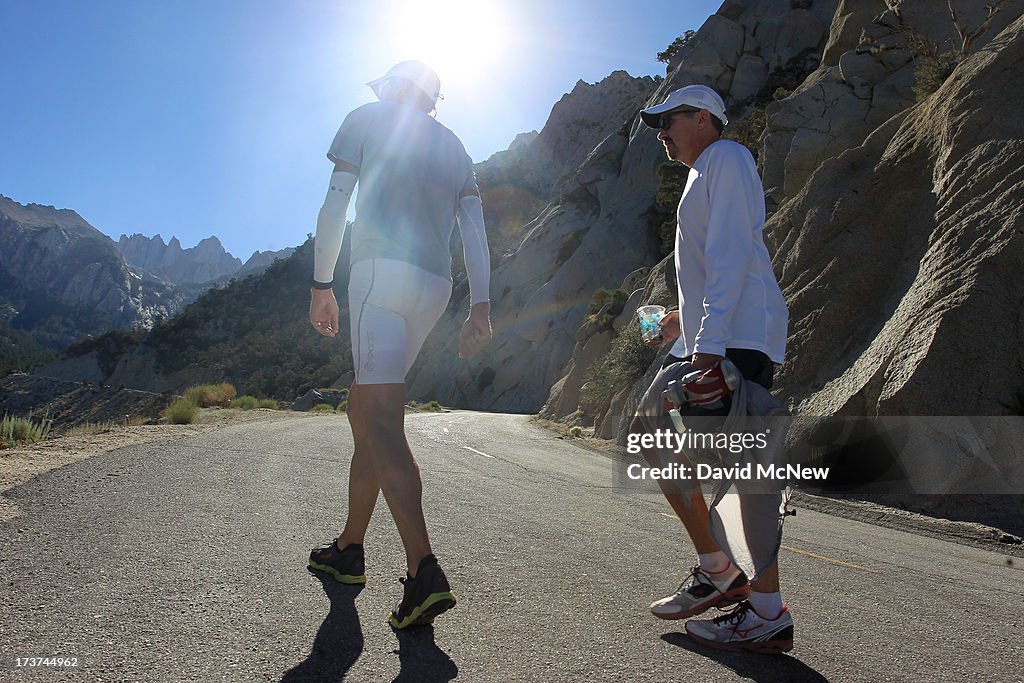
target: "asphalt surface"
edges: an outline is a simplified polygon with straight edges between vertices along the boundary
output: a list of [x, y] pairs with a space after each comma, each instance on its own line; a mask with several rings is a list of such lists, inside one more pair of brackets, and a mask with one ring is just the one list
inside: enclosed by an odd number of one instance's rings
[[[1024, 579], [1020, 562], [995, 553], [803, 510], [787, 521], [781, 561], [783, 594], [796, 622], [796, 647], [790, 655], [769, 656], [708, 651], [685, 637], [682, 622], [659, 621], [648, 614], [648, 603], [673, 591], [695, 558], [681, 528], [660, 496], [613, 489], [613, 461], [535, 426], [524, 416], [453, 412], [408, 415], [407, 430], [425, 481], [424, 503], [435, 549], [452, 582], [460, 604], [430, 627], [397, 634], [385, 622], [388, 610], [400, 596], [404, 561], [396, 531], [382, 499], [366, 542], [369, 585], [354, 589], [306, 570], [307, 552], [340, 532], [351, 435], [343, 416], [313, 416], [232, 426], [198, 436], [122, 449], [42, 475], [8, 493], [24, 512], [0, 530], [0, 680], [179, 681], [658, 681], [1024, 681]], [[14, 657], [77, 656], [78, 668], [12, 667]]]

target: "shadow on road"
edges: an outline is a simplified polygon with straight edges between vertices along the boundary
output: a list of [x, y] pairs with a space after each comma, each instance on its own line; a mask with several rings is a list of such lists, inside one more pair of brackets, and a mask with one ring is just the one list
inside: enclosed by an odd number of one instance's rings
[[435, 644], [433, 626], [424, 626], [395, 632], [399, 642], [398, 653], [401, 667], [399, 674], [392, 683], [446, 683], [458, 677], [458, 668], [449, 656]]
[[363, 587], [356, 585], [344, 585], [331, 578], [327, 578], [311, 571], [321, 582], [324, 590], [330, 601], [330, 609], [314, 640], [310, 654], [305, 660], [286, 672], [280, 681], [285, 683], [341, 681], [362, 653], [364, 639], [354, 601]]
[[683, 633], [674, 632], [661, 635], [664, 641], [718, 662], [734, 671], [739, 675], [759, 683], [828, 683], [828, 679], [796, 658], [784, 655], [768, 655], [746, 652], [734, 652], [718, 650], [698, 644]]

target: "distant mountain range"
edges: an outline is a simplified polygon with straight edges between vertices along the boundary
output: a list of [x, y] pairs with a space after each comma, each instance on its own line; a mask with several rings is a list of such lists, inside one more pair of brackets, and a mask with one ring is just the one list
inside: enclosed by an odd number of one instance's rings
[[291, 254], [292, 248], [276, 252], [255, 252], [246, 264], [226, 252], [216, 237], [208, 238], [192, 249], [183, 249], [175, 238], [166, 246], [160, 237], [150, 238], [135, 234], [116, 243], [71, 210], [33, 204], [23, 205], [0, 194], [0, 322], [0, 372], [31, 368], [39, 359], [77, 339], [118, 329], [151, 328], [156, 320], [172, 317], [207, 289], [230, 279], [262, 272], [274, 259]]
[[200, 241], [195, 247], [183, 249], [175, 236], [166, 245], [159, 234], [151, 238], [137, 233], [130, 236], [122, 235], [116, 244], [128, 265], [142, 268], [174, 284], [202, 284], [259, 272], [269, 266], [275, 259], [287, 257], [295, 248], [286, 248], [278, 251], [256, 252], [243, 264], [241, 260], [226, 251], [217, 237], [212, 236]]

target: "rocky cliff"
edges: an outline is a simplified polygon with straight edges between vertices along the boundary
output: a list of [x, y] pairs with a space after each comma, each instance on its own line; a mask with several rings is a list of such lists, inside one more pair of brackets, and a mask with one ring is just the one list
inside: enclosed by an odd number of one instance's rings
[[[277, 259], [286, 258], [295, 251], [293, 247], [275, 251], [255, 251], [245, 263], [225, 250], [216, 235], [203, 239], [194, 247], [183, 249], [178, 239], [174, 236], [166, 245], [160, 234], [150, 237], [140, 234], [120, 235], [117, 245], [126, 262], [135, 267], [142, 269], [176, 285], [209, 285], [215, 282], [223, 283], [234, 277], [242, 277], [262, 272]], [[188, 291], [196, 290], [191, 286]], [[194, 300], [194, 295], [188, 301]]]
[[[754, 9], [730, 1], [702, 27], [674, 59], [666, 81], [646, 80], [646, 96], [620, 109], [605, 107], [602, 116], [619, 112], [610, 132], [595, 144], [570, 135], [558, 149], [578, 148], [571, 171], [558, 170], [560, 183], [523, 230], [523, 240], [494, 269], [492, 297], [496, 340], [484, 358], [467, 364], [454, 361], [453, 337], [465, 305], [441, 323], [413, 372], [410, 389], [415, 394], [491, 409], [533, 412], [549, 399], [550, 390], [566, 373], [569, 359], [579, 361], [592, 333], [605, 335], [586, 352], [587, 359], [600, 358], [616, 332], [612, 329], [579, 328], [596, 290], [635, 286], [638, 269], [651, 266], [661, 257], [657, 227], [651, 220], [664, 152], [654, 133], [639, 122], [637, 109], [660, 100], [671, 90], [691, 82], [705, 82], [728, 94], [734, 83], [744, 102], [762, 92], [773, 74], [815, 58], [811, 51], [825, 49], [828, 27], [838, 2], [813, 2], [813, 9], [792, 9], [789, 2], [759, 2]], [[555, 108], [562, 121], [545, 129], [576, 135], [565, 119], [586, 117], [583, 108]], [[499, 175], [485, 168], [480, 176], [485, 185]], [[576, 397], [553, 397], [565, 406]], [[574, 361], [578, 376], [588, 369]], [[556, 173], [535, 174], [549, 181]], [[634, 309], [640, 294], [630, 301]], [[578, 387], [580, 376], [569, 383]]]
[[195, 247], [183, 249], [177, 238], [173, 236], [167, 245], [159, 234], [151, 238], [137, 233], [132, 236], [122, 235], [116, 244], [128, 263], [146, 270], [164, 279], [177, 284], [208, 282], [237, 273], [243, 266], [241, 260], [227, 253], [216, 236], [201, 240]]
[[[791, 309], [790, 356], [781, 378], [781, 387], [806, 414], [987, 415], [1018, 411], [1024, 376], [1024, 354], [1018, 341], [1024, 334], [1024, 294], [1014, 283], [1024, 268], [1024, 129], [1018, 113], [1022, 98], [1010, 94], [1024, 74], [1024, 20], [1018, 8], [1016, 20], [960, 64], [935, 94], [899, 112], [850, 147], [824, 160], [771, 220], [781, 281]], [[889, 73], [889, 50], [877, 49], [897, 36], [891, 15], [884, 15], [866, 31], [861, 53], [876, 59], [883, 86], [908, 67]], [[820, 79], [825, 82], [839, 77], [832, 66]]]
[[523, 228], [540, 214], [543, 207], [557, 198], [563, 186], [572, 182], [570, 174], [585, 161], [589, 153], [633, 116], [655, 86], [656, 80], [649, 77], [635, 78], [623, 71], [616, 71], [595, 84], [580, 81], [554, 105], [542, 130], [519, 134], [509, 148], [476, 165], [475, 170], [481, 188], [489, 234], [494, 246], [499, 253], [518, 245], [523, 235]]

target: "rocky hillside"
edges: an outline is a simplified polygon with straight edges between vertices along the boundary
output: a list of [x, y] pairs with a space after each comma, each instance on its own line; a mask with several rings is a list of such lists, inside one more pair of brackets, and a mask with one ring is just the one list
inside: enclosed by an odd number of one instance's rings
[[238, 277], [245, 277], [263, 272], [275, 261], [281, 259], [286, 259], [295, 252], [295, 248], [287, 247], [286, 248], [274, 251], [255, 251], [250, 257], [233, 276]]
[[[328, 386], [352, 368], [347, 328], [335, 339], [321, 338], [308, 324], [308, 283], [312, 267], [312, 241], [308, 241], [286, 259], [278, 259], [260, 275], [233, 280], [228, 285], [212, 287], [175, 317], [160, 322], [151, 329], [111, 333], [70, 346], [60, 358], [39, 369], [36, 374], [66, 381], [125, 387], [156, 393], [183, 390], [191, 385], [213, 382], [231, 382], [239, 393], [290, 400], [312, 388]], [[338, 288], [338, 301], [345, 303], [344, 289]]]
[[43, 348], [60, 349], [72, 340], [86, 335], [150, 324], [156, 317], [169, 315], [181, 306], [179, 295], [166, 283], [134, 271], [128, 267], [110, 239], [90, 225], [75, 212], [32, 204], [25, 206], [0, 195], [0, 304], [6, 324], [12, 329], [26, 333]]
[[[991, 19], [963, 56], [956, 54], [962, 43], [948, 13], [927, 2], [902, 1], [896, 13], [881, 2], [844, 0], [838, 3], [814, 2], [809, 9], [790, 9], [790, 2], [729, 2], [700, 30], [652, 101], [688, 82], [705, 82], [727, 93], [731, 111], [764, 116], [767, 125], [757, 144], [770, 209], [776, 209], [764, 229], [792, 316], [787, 358], [776, 386], [800, 414], [928, 415], [1003, 414], [1020, 410], [1024, 360], [1020, 348], [1022, 296], [1011, 283], [1024, 265], [1022, 149], [1024, 126], [1013, 112], [1020, 98], [1006, 97], [1023, 71], [1024, 25], [1021, 6], [1008, 7]], [[549, 417], [594, 424], [600, 436], [618, 437], [652, 371], [624, 333], [608, 325], [596, 335], [581, 327], [568, 373], [555, 385], [544, 411]], [[794, 72], [801, 60], [819, 63], [792, 92], [783, 90], [759, 113], [752, 93], [758, 83], [771, 84], [771, 66]], [[672, 300], [663, 262], [629, 303]], [[984, 2], [956, 2], [959, 20], [969, 33], [986, 21]], [[928, 54], [929, 45], [952, 69], [948, 77]], [[606, 355], [589, 352], [592, 345], [613, 349]], [[774, 53], [787, 35], [790, 48]]]
[[226, 253], [216, 237], [208, 238], [192, 249], [183, 249], [175, 238], [166, 246], [158, 235], [152, 239], [139, 235], [123, 236], [118, 244], [86, 222], [74, 211], [39, 205], [22, 205], [0, 194], [0, 325], [0, 373], [31, 370], [73, 341], [114, 330], [149, 329], [156, 321], [171, 317], [213, 285], [262, 272], [276, 260], [290, 255], [295, 249], [256, 253], [243, 265], [240, 260]]

